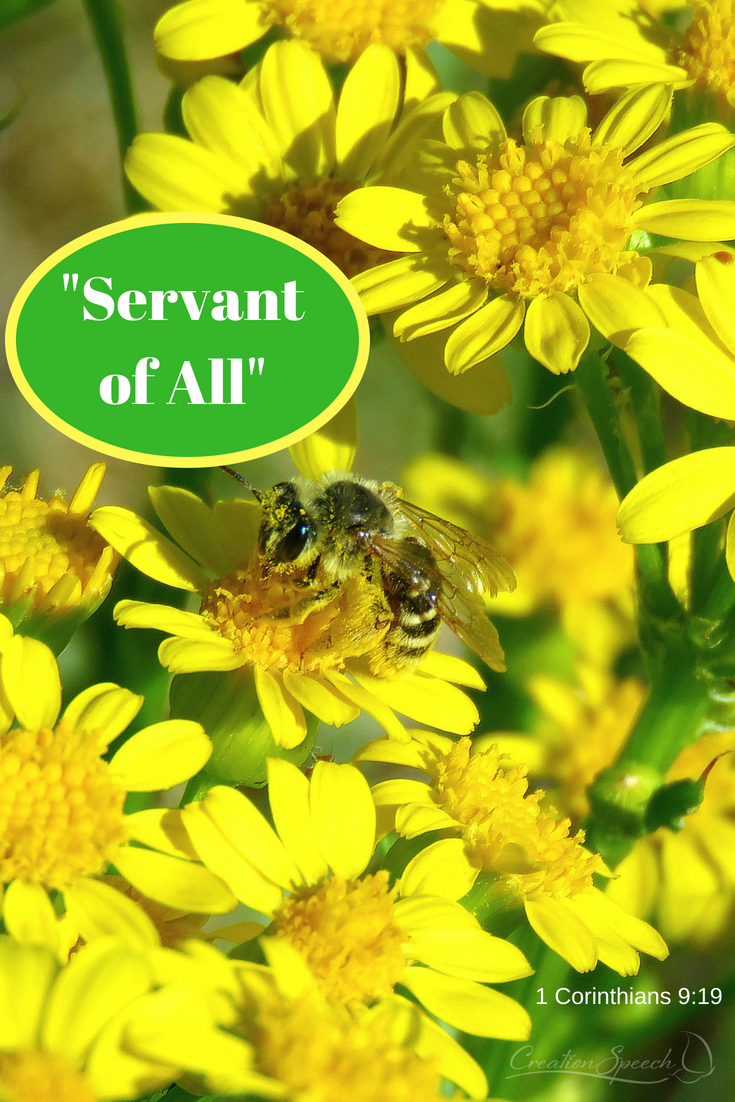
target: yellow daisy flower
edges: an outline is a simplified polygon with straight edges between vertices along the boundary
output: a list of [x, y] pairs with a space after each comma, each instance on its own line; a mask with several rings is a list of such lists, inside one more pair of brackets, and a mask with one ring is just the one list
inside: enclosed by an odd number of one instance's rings
[[158, 1013], [162, 1029], [174, 1031], [186, 1025], [187, 1009], [164, 989], [157, 990], [151, 969], [145, 957], [120, 940], [108, 937], [81, 948], [63, 968], [47, 947], [24, 945], [5, 935], [0, 938], [0, 1097], [9, 1102], [117, 1102], [138, 1098], [170, 1084], [188, 1066], [185, 1055], [172, 1065], [152, 1041], [144, 1054], [131, 1046], [128, 1034], [138, 1014]]
[[581, 973], [593, 969], [599, 960], [624, 976], [638, 973], [640, 950], [662, 959], [669, 953], [660, 935], [644, 922], [625, 913], [593, 884], [593, 873], [605, 873], [601, 857], [583, 848], [584, 832], [571, 836], [569, 819], [559, 819], [553, 809], [541, 807], [542, 792], [529, 793], [526, 766], [503, 767], [496, 745], [472, 755], [470, 739], [455, 741], [442, 736], [415, 731], [412, 743], [394, 747], [384, 739], [370, 744], [355, 755], [358, 761], [384, 761], [421, 770], [430, 780], [397, 779], [380, 782], [372, 790], [378, 808], [395, 809], [395, 829], [410, 839], [429, 831], [444, 830], [452, 835], [435, 843], [422, 853], [434, 852], [434, 863], [448, 883], [463, 878], [466, 887], [482, 872], [495, 881], [499, 899], [505, 899], [507, 906], [522, 906], [531, 926], [543, 941]]
[[708, 945], [730, 927], [735, 906], [735, 756], [735, 733], [726, 732], [706, 736], [684, 750], [667, 774], [667, 782], [700, 776], [716, 761], [707, 778], [701, 808], [685, 818], [683, 827], [678, 833], [664, 828], [640, 840], [616, 869], [616, 878], [608, 887], [608, 894], [624, 908], [643, 918], [653, 915], [657, 925], [668, 940], [675, 943], [687, 942], [699, 946]]
[[487, 1085], [483, 1072], [461, 1046], [414, 1004], [393, 995], [374, 1006], [349, 1009], [326, 998], [298, 953], [286, 944], [264, 939], [262, 943], [270, 965], [265, 967], [227, 959], [207, 945], [188, 943], [182, 952], [159, 957], [157, 971], [168, 982], [194, 987], [210, 1002], [211, 1016], [209, 1023], [201, 1015], [180, 1032], [172, 1021], [151, 1021], [149, 1026], [138, 1014], [129, 1031], [135, 1051], [166, 1051], [169, 1060], [185, 1059], [188, 1068], [199, 1066], [199, 1074], [186, 1074], [180, 1082], [196, 1094], [212, 1091], [282, 1098], [289, 1102], [390, 1102], [438, 1102], [448, 1096], [440, 1090], [440, 1077], [455, 1083], [472, 1098], [485, 1098]]
[[715, 93], [725, 105], [735, 106], [735, 5], [732, 0], [696, 0], [679, 5], [683, 15], [674, 22], [661, 20], [661, 13], [633, 0], [604, 0], [593, 5], [586, 0], [560, 0], [555, 9], [558, 21], [539, 29], [534, 41], [537, 48], [586, 65], [583, 77], [586, 90], [593, 93], [640, 85], [663, 84], [679, 88], [691, 86]]
[[442, 352], [450, 373], [460, 374], [501, 352], [523, 328], [526, 350], [553, 373], [572, 371], [589, 345], [592, 324], [608, 339], [622, 344], [632, 329], [648, 324], [649, 300], [643, 290], [651, 276], [651, 262], [636, 252], [637, 230], [700, 241], [735, 235], [735, 202], [677, 200], [643, 205], [652, 189], [695, 171], [735, 145], [735, 137], [718, 124], [710, 123], [682, 132], [629, 159], [659, 126], [667, 114], [670, 91], [659, 86], [630, 93], [615, 104], [592, 135], [584, 101], [578, 97], [534, 98], [523, 115], [523, 143], [508, 138], [496, 109], [478, 93], [467, 93], [448, 108], [444, 116], [444, 141], [417, 148], [413, 188], [382, 186], [363, 188], [343, 198], [337, 209], [337, 225], [375, 247], [404, 252], [404, 256], [360, 274], [353, 279], [369, 315], [406, 307], [393, 324], [394, 334], [406, 343], [449, 331]]
[[[97, 877], [112, 863], [132, 885], [154, 900], [189, 912], [228, 913], [237, 903], [227, 887], [197, 861], [188, 843], [177, 840], [176, 812], [146, 811], [124, 815], [126, 793], [164, 790], [188, 779], [201, 768], [211, 753], [211, 742], [197, 723], [175, 720], [155, 724], [136, 733], [106, 762], [102, 756], [111, 742], [123, 732], [142, 706], [143, 698], [113, 684], [96, 684], [73, 699], [59, 719], [61, 691], [58, 667], [51, 651], [39, 641], [13, 635], [10, 623], [0, 616], [0, 886], [7, 886], [2, 899], [2, 917], [8, 932], [22, 942], [43, 943], [63, 955], [69, 947], [69, 927], [86, 941], [110, 932], [127, 936], [142, 944], [156, 944], [158, 940], [153, 923], [131, 900]], [[48, 892], [63, 893], [67, 927], [58, 922]], [[132, 840], [150, 844], [153, 848], [127, 845]]]
[[167, 58], [188, 61], [213, 59], [242, 50], [274, 28], [306, 44], [331, 63], [352, 62], [370, 45], [382, 45], [406, 59], [407, 83], [413, 95], [419, 97], [433, 68], [424, 50], [431, 40], [439, 41], [471, 65], [493, 76], [509, 77], [517, 54], [530, 48], [534, 32], [542, 24], [554, 0], [469, 0], [373, 0], [369, 3], [351, 4], [336, 0], [188, 0], [164, 13], [154, 31], [157, 49]]
[[91, 524], [134, 566], [159, 581], [202, 596], [199, 613], [128, 600], [117, 603], [114, 615], [124, 627], [156, 628], [172, 635], [159, 648], [160, 662], [175, 675], [203, 671], [242, 671], [240, 687], [232, 692], [248, 693], [251, 680], [276, 745], [289, 749], [302, 745], [307, 734], [307, 713], [338, 727], [355, 719], [362, 710], [374, 717], [392, 738], [406, 739], [405, 729], [394, 712], [465, 735], [480, 720], [475, 704], [456, 685], [482, 689], [485, 684], [470, 663], [431, 650], [412, 671], [393, 674], [386, 667], [380, 642], [392, 619], [383, 590], [358, 574], [297, 616], [286, 618], [278, 611], [304, 601], [303, 571], [268, 572], [256, 545], [261, 506], [243, 499], [216, 502], [212, 510], [195, 495], [183, 489], [161, 486], [149, 489], [156, 514], [180, 544], [181, 549], [132, 512], [118, 507], [96, 509]]
[[461, 461], [438, 454], [426, 454], [411, 461], [403, 474], [403, 485], [410, 499], [491, 541], [509, 562], [519, 582], [515, 591], [498, 595], [493, 601], [493, 610], [506, 615], [526, 615], [547, 603], [560, 610], [607, 601], [623, 620], [631, 620], [634, 575], [633, 553], [621, 543], [616, 528], [618, 497], [609, 479], [589, 453], [570, 447], [554, 447], [547, 450], [533, 462], [526, 482], [512, 477], [491, 480]]
[[17, 491], [7, 485], [13, 469], [9, 466], [0, 467], [0, 608], [17, 628], [22, 626], [22, 632], [42, 638], [57, 650], [62, 650], [77, 627], [95, 611], [108, 593], [117, 561], [116, 554], [87, 523], [87, 516], [103, 480], [106, 468], [105, 463], [96, 463], [89, 468], [69, 503], [60, 491], [47, 501], [37, 496], [40, 472], [36, 470], [29, 475]]
[[392, 889], [387, 871], [365, 872], [373, 858], [376, 839], [376, 812], [367, 782], [355, 767], [318, 760], [309, 781], [293, 764], [277, 759], [269, 759], [269, 798], [275, 831], [244, 795], [223, 785], [211, 789], [203, 800], [185, 806], [181, 815], [193, 847], [207, 867], [224, 879], [242, 902], [272, 919], [266, 933], [276, 946], [285, 941], [302, 955], [324, 995], [348, 1006], [371, 1005], [392, 995], [397, 985], [409, 991], [432, 1014], [458, 1029], [482, 1036], [523, 1039], [531, 1028], [527, 1013], [512, 999], [482, 984], [508, 981], [532, 973], [518, 948], [483, 931], [476, 919], [455, 901], [467, 892], [473, 878], [464, 869], [455, 877], [445, 875], [435, 862], [430, 848], [413, 859]]
[[451, 94], [428, 95], [418, 110], [404, 114], [399, 64], [387, 46], [371, 46], [360, 55], [344, 82], [337, 105], [328, 72], [316, 54], [300, 41], [282, 41], [271, 46], [260, 63], [239, 86], [219, 76], [209, 76], [190, 87], [182, 99], [182, 113], [192, 141], [174, 135], [149, 133], [137, 136], [126, 157], [126, 171], [133, 185], [157, 208], [164, 211], [198, 210], [253, 218], [292, 234], [320, 251], [350, 276], [389, 258], [391, 254], [364, 244], [334, 225], [334, 211], [341, 197], [368, 182], [397, 182], [405, 165], [405, 148], [409, 138], [439, 136], [441, 112], [455, 97]]

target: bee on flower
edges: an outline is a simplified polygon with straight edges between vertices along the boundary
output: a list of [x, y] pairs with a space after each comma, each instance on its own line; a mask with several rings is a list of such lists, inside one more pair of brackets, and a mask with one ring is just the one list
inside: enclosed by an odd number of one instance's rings
[[[370, 186], [346, 196], [337, 208], [337, 225], [369, 244], [405, 254], [353, 278], [368, 314], [401, 310], [392, 325], [396, 338], [417, 348], [409, 355], [441, 355], [449, 372], [457, 376], [496, 356], [521, 333], [527, 352], [556, 375], [574, 370], [591, 342], [592, 327], [621, 347], [634, 329], [647, 324], [652, 310], [645, 290], [651, 278], [651, 260], [636, 249], [641, 231], [694, 241], [735, 235], [735, 204], [731, 201], [679, 200], [645, 202], [653, 189], [692, 173], [735, 146], [735, 137], [718, 123], [706, 123], [671, 137], [630, 158], [654, 134], [668, 113], [671, 92], [661, 85], [626, 93], [611, 109], [593, 133], [587, 125], [587, 109], [581, 97], [536, 97], [524, 111], [522, 142], [509, 137], [495, 107], [477, 92], [462, 96], [443, 114], [444, 141], [416, 145], [414, 178], [408, 186]], [[662, 355], [657, 377], [665, 386], [669, 375]]]

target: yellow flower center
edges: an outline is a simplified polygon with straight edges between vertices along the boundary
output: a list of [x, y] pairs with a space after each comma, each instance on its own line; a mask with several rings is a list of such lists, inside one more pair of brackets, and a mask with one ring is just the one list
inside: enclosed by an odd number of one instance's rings
[[446, 216], [444, 228], [450, 243], [449, 258], [500, 293], [510, 292], [529, 298], [544, 292], [571, 292], [594, 273], [612, 273], [634, 256], [624, 249], [632, 230], [632, 214], [639, 205], [631, 171], [622, 166], [623, 152], [614, 148], [592, 149], [588, 129], [563, 144], [551, 139], [519, 147], [512, 138], [504, 142], [499, 155], [479, 154], [474, 165], [462, 160], [456, 164], [457, 175], [447, 190], [456, 205], [453, 218]]
[[382, 871], [354, 882], [337, 876], [316, 886], [303, 888], [287, 898], [276, 913], [268, 936], [284, 937], [302, 953], [322, 990], [327, 996], [349, 1004], [385, 997], [391, 993], [406, 966], [406, 959], [402, 948], [405, 938], [394, 918], [394, 892], [388, 889], [388, 872]]
[[344, 668], [346, 659], [368, 654], [376, 647], [390, 626], [392, 616], [382, 589], [360, 574], [342, 584], [334, 595], [315, 584], [305, 582], [304, 571], [270, 572], [256, 560], [252, 567], [240, 568], [214, 582], [203, 602], [200, 614], [213, 629], [230, 640], [247, 660], [275, 670], [297, 673], [317, 673]]
[[560, 449], [548, 453], [536, 463], [529, 481], [524, 484], [511, 479], [503, 480], [498, 489], [498, 504], [494, 522], [491, 527], [491, 538], [518, 575], [520, 592], [539, 600], [550, 599], [560, 604], [619, 596], [629, 590], [633, 582], [633, 552], [618, 538], [616, 520], [619, 503], [613, 486], [594, 463], [584, 454]]
[[0, 1053], [0, 1099], [4, 1102], [96, 1102], [97, 1096], [87, 1079], [79, 1072], [70, 1066], [62, 1056], [49, 1052], [29, 1051], [18, 1053]]
[[126, 836], [123, 809], [125, 790], [111, 772], [108, 764], [99, 757], [100, 747], [96, 737], [69, 729], [62, 720], [54, 732], [46, 727], [37, 732], [18, 730], [5, 736], [0, 747], [0, 884], [18, 878], [39, 883], [51, 889], [62, 889], [82, 877], [103, 871]]
[[67, 502], [58, 495], [46, 501], [35, 498], [38, 477], [30, 476], [20, 491], [12, 490], [0, 495], [0, 603], [11, 604], [28, 595], [37, 609], [55, 585], [70, 576], [79, 580], [78, 600], [83, 593], [93, 599], [100, 596], [110, 577], [109, 548], [104, 562], [99, 563], [107, 546], [100, 536], [86, 524], [86, 516], [69, 513]]
[[334, 216], [337, 205], [342, 198], [361, 185], [336, 179], [324, 179], [311, 184], [299, 184], [271, 197], [265, 204], [262, 211], [262, 221], [296, 236], [322, 253], [349, 277], [394, 258], [395, 254], [378, 249], [359, 241], [336, 225]]
[[343, 62], [355, 60], [368, 45], [383, 44], [400, 53], [410, 47], [425, 46], [433, 36], [433, 21], [445, 0], [265, 0], [273, 19], [285, 26], [293, 36], [304, 39], [329, 60]]
[[735, 89], [735, 0], [699, 0], [695, 5], [695, 13], [684, 40], [678, 62], [701, 87], [706, 87], [729, 98]]
[[570, 896], [591, 887], [593, 873], [601, 863], [600, 857], [582, 849], [583, 832], [570, 836], [570, 820], [558, 819], [553, 809], [541, 809], [542, 792], [528, 793], [527, 769], [523, 766], [501, 769], [497, 746], [492, 746], [487, 751], [470, 756], [471, 740], [463, 737], [435, 767], [434, 787], [445, 810], [462, 825], [462, 835], [471, 854], [482, 863], [484, 870], [502, 877], [521, 895], [539, 893]]
[[253, 1037], [257, 1052], [258, 1070], [285, 1085], [289, 1098], [305, 1102], [411, 1102], [442, 1102], [435, 1058], [420, 1059], [410, 1047], [397, 1044], [391, 1038], [389, 1025], [382, 1020], [361, 1021], [337, 1010], [327, 1013], [307, 997], [296, 1001], [278, 1000], [260, 1009]]

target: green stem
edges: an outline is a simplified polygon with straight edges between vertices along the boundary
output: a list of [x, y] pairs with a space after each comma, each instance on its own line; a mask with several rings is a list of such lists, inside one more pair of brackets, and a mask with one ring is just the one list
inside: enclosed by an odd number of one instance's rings
[[146, 203], [131, 186], [124, 174], [122, 167], [128, 149], [138, 132], [138, 124], [132, 84], [125, 46], [122, 21], [116, 0], [82, 0], [102, 62], [115, 124], [121, 165], [123, 192], [128, 213], [133, 213], [147, 209]]
[[621, 349], [613, 348], [610, 357], [628, 390], [630, 406], [637, 425], [642, 458], [646, 474], [665, 463], [667, 456], [667, 451], [661, 416], [660, 402], [661, 390], [648, 373], [632, 360]]

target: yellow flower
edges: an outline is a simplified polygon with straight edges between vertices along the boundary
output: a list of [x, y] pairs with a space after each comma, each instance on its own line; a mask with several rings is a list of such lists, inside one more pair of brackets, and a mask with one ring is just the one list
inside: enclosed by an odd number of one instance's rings
[[237, 52], [259, 39], [272, 27], [300, 39], [332, 63], [353, 62], [367, 46], [379, 44], [406, 58], [407, 82], [413, 95], [420, 97], [428, 76], [434, 70], [423, 48], [432, 40], [438, 40], [472, 65], [494, 76], [509, 77], [517, 54], [530, 48], [535, 29], [542, 25], [553, 0], [504, 0], [500, 6], [493, 0], [372, 0], [366, 3], [345, 3], [341, 0], [188, 0], [166, 12], [155, 27], [156, 48], [167, 58], [190, 61], [210, 59]]
[[496, 109], [479, 93], [467, 93], [448, 108], [444, 116], [444, 143], [427, 143], [415, 150], [416, 169], [411, 187], [373, 186], [349, 194], [337, 206], [337, 225], [374, 246], [408, 254], [356, 276], [353, 281], [369, 315], [406, 307], [394, 323], [394, 335], [407, 342], [450, 331], [444, 343], [443, 359], [451, 374], [460, 374], [500, 353], [524, 328], [525, 348], [553, 373], [573, 371], [590, 342], [590, 322], [608, 339], [622, 344], [633, 329], [647, 324], [654, 308], [643, 290], [651, 276], [651, 262], [636, 252], [636, 230], [706, 241], [735, 234], [735, 202], [678, 200], [642, 205], [650, 190], [689, 174], [734, 146], [735, 137], [718, 124], [708, 123], [676, 135], [629, 160], [630, 155], [655, 132], [667, 113], [671, 91], [660, 86], [632, 92], [616, 103], [592, 135], [582, 98], [540, 97], [530, 103], [523, 116], [523, 143], [509, 139]]
[[95, 611], [109, 590], [117, 561], [116, 553], [87, 525], [87, 515], [98, 492], [106, 470], [105, 463], [91, 465], [68, 504], [60, 491], [47, 501], [36, 497], [40, 471], [31, 472], [18, 491], [7, 487], [12, 467], [0, 467], [0, 608], [16, 627], [23, 625], [23, 631], [42, 637], [59, 649], [68, 641], [76, 627]]
[[673, 943], [687, 942], [700, 946], [710, 943], [730, 926], [735, 904], [735, 756], [735, 733], [725, 732], [704, 737], [683, 751], [666, 776], [668, 782], [701, 775], [722, 754], [726, 755], [715, 764], [707, 778], [701, 808], [685, 818], [683, 829], [677, 832], [662, 828], [640, 841], [616, 869], [616, 878], [608, 887], [608, 894], [625, 908], [642, 917], [653, 915], [664, 936]]
[[[57, 664], [51, 651], [39, 641], [13, 635], [8, 621], [0, 616], [0, 886], [7, 885], [1, 904], [5, 929], [21, 942], [44, 943], [62, 956], [79, 934], [86, 942], [105, 933], [119, 933], [145, 945], [158, 943], [154, 925], [135, 904], [98, 877], [112, 863], [132, 885], [154, 900], [185, 911], [228, 912], [236, 902], [223, 882], [197, 863], [191, 849], [177, 838], [177, 813], [153, 810], [124, 815], [125, 794], [165, 789], [185, 781], [200, 769], [211, 753], [211, 743], [198, 724], [177, 720], [154, 724], [134, 734], [107, 763], [102, 755], [135, 717], [144, 699], [111, 683], [92, 686], [71, 701], [59, 720], [61, 689]], [[63, 893], [66, 921], [59, 924], [47, 892]], [[130, 839], [150, 844], [153, 849], [128, 846]]]
[[191, 942], [179, 953], [160, 954], [156, 970], [165, 981], [196, 989], [211, 1005], [210, 1023], [201, 1017], [180, 1031], [171, 1022], [145, 1024], [138, 1015], [128, 1034], [137, 1051], [145, 1051], [149, 1042], [156, 1053], [165, 1050], [170, 1060], [185, 1059], [188, 1068], [198, 1064], [198, 1074], [186, 1074], [181, 1084], [197, 1094], [213, 1091], [284, 1099], [288, 1102], [370, 1102], [438, 1102], [447, 1096], [440, 1090], [440, 1076], [448, 1079], [474, 1098], [484, 1098], [488, 1087], [482, 1070], [454, 1039], [415, 1005], [395, 995], [372, 1007], [347, 1008], [325, 998], [299, 954], [285, 943], [262, 940], [269, 967], [228, 960], [209, 946]]
[[334, 211], [339, 200], [367, 180], [371, 182], [397, 182], [404, 166], [406, 143], [411, 136], [439, 136], [441, 113], [455, 97], [451, 94], [428, 95], [418, 110], [402, 115], [403, 99], [398, 61], [388, 47], [372, 46], [362, 53], [345, 80], [337, 105], [328, 73], [317, 55], [300, 41], [285, 41], [271, 45], [264, 58], [239, 86], [219, 76], [208, 76], [188, 89], [182, 100], [183, 117], [192, 140], [165, 134], [146, 133], [136, 138], [126, 158], [126, 170], [132, 183], [154, 206], [165, 211], [204, 211], [251, 217], [296, 236], [323, 253], [350, 276], [391, 257], [385, 251], [367, 246], [334, 225]]
[[617, 495], [608, 478], [589, 454], [571, 447], [553, 447], [534, 460], [526, 482], [510, 477], [491, 481], [467, 464], [438, 454], [426, 454], [411, 461], [403, 475], [407, 496], [429, 509], [491, 541], [512, 566], [519, 587], [511, 593], [500, 593], [493, 601], [493, 610], [504, 615], [526, 615], [548, 603], [562, 614], [564, 630], [587, 657], [602, 665], [633, 638], [633, 556], [616, 534]]
[[172, 1066], [154, 1043], [149, 1043], [145, 1055], [130, 1045], [129, 1032], [138, 1015], [158, 1014], [162, 1027], [174, 1031], [185, 1026], [195, 998], [186, 1005], [164, 989], [158, 991], [147, 959], [120, 940], [108, 936], [80, 949], [63, 968], [48, 948], [21, 944], [5, 935], [0, 938], [0, 1097], [9, 1102], [110, 1102], [137, 1098], [168, 1085], [188, 1067], [185, 1053]]
[[416, 731], [412, 743], [394, 746], [383, 739], [370, 744], [355, 755], [359, 761], [385, 761], [418, 769], [429, 776], [429, 781], [398, 779], [377, 783], [372, 792], [379, 808], [395, 809], [395, 829], [410, 839], [430, 831], [445, 830], [452, 834], [422, 852], [434, 852], [434, 861], [447, 883], [463, 878], [467, 889], [481, 871], [493, 878], [509, 903], [523, 906], [528, 921], [539, 937], [578, 971], [588, 971], [601, 961], [624, 976], [637, 973], [640, 963], [638, 950], [663, 959], [669, 951], [658, 933], [642, 921], [627, 914], [593, 885], [593, 873], [605, 873], [601, 858], [583, 848], [584, 832], [570, 835], [570, 820], [558, 818], [554, 809], [541, 807], [543, 792], [528, 793], [527, 768], [523, 766], [504, 768], [496, 745], [472, 755], [468, 738], [456, 742], [444, 737]]
[[362, 710], [373, 716], [392, 738], [406, 738], [405, 729], [392, 709], [421, 723], [443, 726], [456, 733], [469, 733], [480, 719], [472, 700], [451, 682], [480, 689], [485, 685], [473, 667], [460, 659], [430, 651], [412, 672], [386, 671], [381, 641], [392, 619], [384, 592], [365, 575], [356, 575], [291, 618], [278, 611], [305, 601], [304, 573], [285, 567], [282, 572], [269, 572], [256, 546], [261, 507], [243, 499], [217, 502], [212, 510], [191, 492], [161, 485], [149, 491], [159, 517], [184, 551], [133, 513], [115, 506], [95, 510], [91, 524], [134, 566], [159, 581], [202, 596], [199, 613], [134, 601], [120, 601], [114, 612], [120, 625], [158, 629], [172, 634], [159, 648], [160, 663], [175, 674], [203, 671], [251, 670], [262, 711], [278, 747], [293, 748], [302, 744], [308, 729], [304, 710], [337, 727], [354, 720]]
[[732, 0], [694, 0], [690, 3], [665, 6], [683, 8], [687, 14], [673, 23], [661, 19], [661, 12], [634, 0], [603, 0], [595, 5], [583, 0], [561, 0], [554, 11], [560, 20], [539, 30], [534, 40], [537, 47], [575, 62], [585, 62], [584, 79], [586, 91], [593, 93], [640, 85], [665, 84], [679, 88], [691, 86], [715, 92], [726, 104], [735, 105], [735, 5]]
[[[193, 846], [206, 866], [227, 882], [242, 903], [272, 918], [266, 934], [277, 948], [283, 940], [302, 956], [324, 995], [348, 1006], [370, 1005], [392, 996], [397, 985], [407, 989], [429, 1012], [458, 1029], [483, 1036], [521, 1039], [527, 1036], [531, 1025], [526, 1012], [510, 998], [482, 984], [507, 981], [532, 973], [519, 949], [484, 932], [474, 917], [455, 901], [467, 891], [472, 879], [465, 872], [449, 883], [427, 849], [410, 862], [397, 885], [390, 888], [387, 871], [366, 873], [376, 842], [376, 812], [367, 782], [354, 766], [317, 761], [310, 782], [293, 764], [269, 758], [269, 800], [276, 831], [244, 795], [226, 786], [213, 787], [203, 800], [184, 807], [182, 817]], [[438, 895], [433, 886], [441, 881], [443, 891]]]

